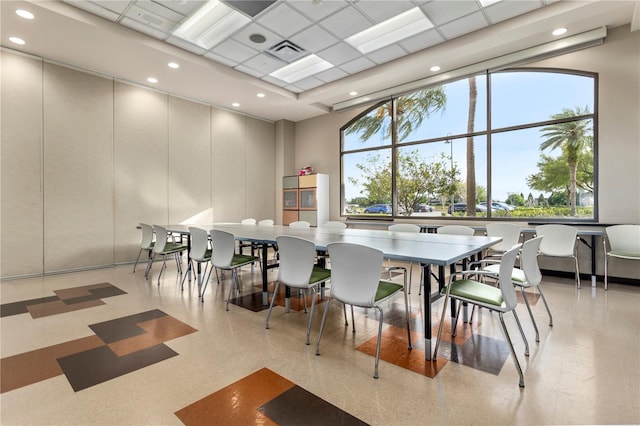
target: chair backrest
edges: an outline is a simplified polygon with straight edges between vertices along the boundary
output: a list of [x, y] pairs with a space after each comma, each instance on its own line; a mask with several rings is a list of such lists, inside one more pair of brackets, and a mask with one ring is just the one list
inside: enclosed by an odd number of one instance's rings
[[437, 234], [446, 234], [461, 235], [472, 236], [475, 234], [475, 230], [469, 226], [459, 225], [445, 225], [437, 228]]
[[577, 237], [577, 228], [568, 225], [556, 224], [549, 224], [547, 225], [540, 225], [535, 228], [537, 236], [544, 236], [539, 249], [540, 254], [551, 256], [557, 256], [561, 257], [574, 256]]
[[388, 227], [388, 231], [393, 232], [408, 232], [419, 233], [421, 228], [417, 225], [408, 223], [399, 223], [397, 224], [393, 224]]
[[154, 233], [151, 225], [143, 223], [139, 223], [140, 229], [141, 229], [141, 233], [140, 248], [150, 250], [152, 247]]
[[231, 264], [235, 251], [235, 238], [233, 234], [223, 231], [214, 229], [210, 231], [212, 246], [212, 253], [211, 262], [213, 266], [220, 268], [228, 268]]
[[364, 307], [373, 307], [380, 278], [383, 259], [383, 253], [376, 249], [360, 245], [339, 242], [327, 244], [327, 249], [331, 258], [331, 296], [344, 303]]
[[311, 241], [296, 237], [290, 236], [279, 236], [277, 239], [279, 258], [279, 266], [278, 279], [282, 284], [299, 287], [306, 286], [309, 282], [314, 267], [315, 249], [315, 244]]
[[158, 225], [153, 225], [153, 231], [155, 234], [156, 239], [153, 248], [153, 253], [162, 253], [165, 249], [166, 245], [168, 241], [168, 234], [167, 229], [163, 227]]
[[544, 237], [542, 235], [523, 242], [521, 255], [520, 266], [525, 275], [526, 279], [530, 286], [537, 286], [542, 280], [542, 274], [539, 267], [538, 260], [538, 254], [540, 245]]
[[241, 221], [241, 224], [246, 225], [256, 225], [257, 222], [256, 219], [252, 218], [246, 218]]
[[209, 239], [207, 231], [203, 229], [195, 227], [189, 227], [190, 236], [191, 240], [191, 248], [189, 256], [191, 259], [198, 260], [202, 261], [206, 253], [208, 246], [208, 239]]
[[610, 247], [610, 251], [617, 255], [628, 257], [640, 258], [640, 225], [626, 224], [628, 225], [616, 225], [605, 228], [605, 233]]
[[291, 222], [289, 225], [289, 227], [296, 228], [310, 228], [310, 222], [306, 221], [294, 221], [296, 222]]
[[331, 229], [343, 229], [347, 228], [347, 226], [344, 222], [336, 221], [328, 221], [321, 225], [322, 228]]
[[263, 219], [258, 222], [258, 226], [274, 226], [274, 220], [268, 219]]
[[491, 222], [486, 224], [486, 230], [487, 236], [494, 237], [501, 237], [502, 241], [491, 246], [490, 249], [499, 252], [504, 252], [508, 250], [519, 242], [521, 232], [521, 228], [517, 225], [511, 223], [499, 222]]
[[503, 254], [500, 264], [499, 275], [499, 283], [506, 310], [511, 310], [517, 306], [517, 296], [511, 279], [516, 258], [521, 246], [522, 245], [517, 245], [512, 248]]

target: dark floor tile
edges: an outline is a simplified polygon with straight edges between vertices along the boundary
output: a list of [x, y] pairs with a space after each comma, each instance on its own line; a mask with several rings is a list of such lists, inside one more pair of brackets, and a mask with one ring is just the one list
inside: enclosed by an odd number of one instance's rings
[[[507, 342], [476, 334], [475, 334], [463, 344], [450, 346], [448, 352], [450, 361], [492, 374], [498, 375], [506, 360], [510, 356], [510, 352]], [[446, 343], [443, 342], [443, 353], [447, 354]]]
[[80, 310], [98, 306], [106, 304], [100, 299], [91, 298], [93, 299], [78, 302], [70, 305], [59, 299], [51, 302], [40, 304], [29, 305], [27, 309], [33, 319], [54, 315]]
[[95, 324], [88, 326], [106, 343], [110, 343], [146, 333], [146, 331], [139, 326], [138, 323], [155, 319], [160, 317], [167, 316], [167, 314], [157, 309], [120, 318]]
[[276, 397], [257, 409], [276, 423], [281, 426], [289, 425], [293, 426], [302, 425], [316, 426], [355, 425], [366, 425], [368, 424], [302, 388], [296, 385]]
[[60, 299], [56, 296], [45, 297], [10, 303], [0, 305], [0, 317], [4, 317], [26, 313], [28, 312], [27, 307], [31, 305], [47, 303], [57, 301]]

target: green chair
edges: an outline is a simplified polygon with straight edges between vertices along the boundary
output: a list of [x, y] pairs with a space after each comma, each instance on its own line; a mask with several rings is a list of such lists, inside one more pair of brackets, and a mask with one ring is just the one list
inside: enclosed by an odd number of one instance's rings
[[409, 350], [411, 346], [411, 336], [409, 310], [406, 288], [406, 268], [399, 268], [405, 271], [403, 284], [379, 279], [383, 262], [383, 252], [372, 248], [355, 244], [338, 242], [328, 244], [327, 249], [332, 260], [331, 269], [331, 283], [330, 296], [326, 303], [317, 342], [316, 355], [320, 355], [320, 342], [325, 324], [330, 302], [334, 300], [353, 306], [365, 308], [376, 308], [379, 312], [378, 335], [375, 360], [374, 378], [378, 379], [378, 369], [384, 312], [381, 306], [400, 292], [404, 294], [406, 320]]
[[[492, 273], [484, 271], [462, 271], [451, 276], [449, 284], [443, 290], [445, 296], [434, 353], [433, 362], [436, 362], [444, 323], [447, 304], [450, 298], [462, 302], [485, 308], [498, 313], [499, 319], [520, 378], [519, 386], [524, 387], [524, 377], [504, 321], [503, 314], [507, 312], [512, 312], [525, 343], [525, 357], [529, 354], [528, 344], [515, 310], [517, 300], [514, 288], [511, 282], [512, 273], [519, 246], [515, 247], [504, 253], [499, 267], [499, 288], [479, 281], [466, 278], [454, 280], [457, 275], [468, 276], [472, 275], [481, 276], [492, 276]], [[456, 325], [460, 309], [459, 305], [456, 314], [452, 316], [452, 322], [451, 326], [452, 336], [455, 336]]]
[[214, 229], [210, 231], [212, 246], [212, 254], [211, 259], [212, 267], [204, 284], [200, 296], [202, 302], [204, 301], [203, 296], [209, 281], [212, 269], [216, 269], [217, 280], [219, 285], [219, 278], [217, 275], [217, 269], [232, 271], [232, 282], [230, 286], [225, 308], [228, 312], [230, 299], [234, 287], [241, 292], [241, 285], [238, 274], [238, 269], [244, 266], [249, 265], [258, 260], [258, 258], [254, 256], [243, 255], [235, 253], [235, 238], [233, 234], [223, 231]]
[[152, 226], [144, 223], [140, 223], [139, 226], [141, 230], [141, 238], [139, 246], [140, 246], [139, 252], [133, 268], [133, 273], [135, 273], [136, 267], [141, 255], [143, 251], [147, 251], [149, 255], [149, 258], [147, 266], [145, 270], [145, 277], [147, 276], [150, 265], [149, 261], [151, 257], [154, 244], [154, 235]]
[[153, 228], [156, 238], [152, 251], [153, 251], [152, 259], [150, 260], [150, 264], [152, 264], [157, 254], [163, 257], [163, 262], [158, 278], [158, 285], [160, 285], [160, 279], [166, 267], [166, 256], [172, 254], [175, 256], [178, 272], [182, 275], [182, 268], [180, 258], [181, 253], [188, 250], [188, 246], [184, 244], [169, 242], [169, 234], [164, 227], [157, 225], [153, 225]]
[[208, 266], [212, 255], [212, 251], [209, 247], [209, 237], [207, 231], [203, 229], [195, 227], [189, 227], [191, 246], [189, 254], [189, 263], [188, 268], [181, 282], [181, 289], [183, 288], [183, 284], [189, 273], [194, 271], [193, 265], [198, 264], [198, 272], [200, 272], [201, 266], [204, 263], [204, 271], [197, 274], [197, 279], [198, 289], [200, 290], [202, 283], [202, 277], [206, 276]]
[[[283, 284], [288, 287], [302, 290], [304, 294], [304, 312], [307, 313], [306, 300], [306, 294], [311, 289], [313, 296], [307, 329], [306, 344], [310, 345], [310, 333], [317, 295], [317, 290], [320, 284], [325, 282], [331, 278], [331, 271], [327, 269], [314, 266], [315, 246], [313, 242], [301, 238], [290, 236], [278, 236], [277, 241], [280, 257], [278, 279], [276, 283], [273, 295], [266, 320], [266, 329], [269, 329], [269, 321], [271, 316], [274, 303], [278, 293], [280, 284]], [[290, 302], [286, 300], [286, 306]]]

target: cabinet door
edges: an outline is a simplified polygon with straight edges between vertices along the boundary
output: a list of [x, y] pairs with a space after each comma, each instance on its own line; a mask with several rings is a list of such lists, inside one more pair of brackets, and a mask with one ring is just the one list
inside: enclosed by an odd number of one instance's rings
[[299, 205], [300, 203], [299, 210], [317, 210], [316, 192], [316, 188], [310, 188], [308, 189], [299, 189]]
[[311, 175], [303, 175], [298, 177], [298, 182], [299, 188], [312, 188], [317, 186], [317, 181], [316, 176], [318, 175], [313, 174]]
[[284, 211], [283, 212], [283, 225], [288, 225], [293, 222], [298, 221], [299, 219], [298, 211], [296, 210], [286, 210]]
[[283, 179], [283, 189], [299, 188], [298, 187], [298, 176], [285, 176]]
[[316, 227], [318, 226], [317, 213], [316, 211], [300, 211], [298, 216], [298, 220], [303, 220], [309, 222], [311, 226]]
[[289, 189], [283, 191], [283, 209], [288, 210], [298, 210], [298, 189]]

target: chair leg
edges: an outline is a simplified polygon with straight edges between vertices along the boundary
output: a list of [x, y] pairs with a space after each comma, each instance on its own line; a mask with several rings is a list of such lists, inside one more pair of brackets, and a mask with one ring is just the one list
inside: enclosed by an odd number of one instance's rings
[[352, 332], [355, 333], [356, 331], [355, 327], [354, 310], [353, 305], [350, 305], [351, 312], [352, 324]]
[[269, 322], [272, 311], [273, 306], [279, 289], [280, 283], [280, 281], [277, 281], [275, 286], [274, 291], [270, 305], [266, 320], [265, 328], [269, 330]]
[[514, 308], [512, 311], [517, 325], [524, 342], [525, 346], [525, 351], [524, 355], [529, 357], [529, 349], [528, 340], [527, 340], [525, 335], [518, 316]]
[[381, 338], [384, 312], [383, 311], [380, 307], [376, 307], [379, 311], [379, 316], [380, 314], [379, 321], [378, 332], [378, 336], [376, 348], [376, 351], [375, 366], [373, 379], [378, 379], [379, 375], [378, 374], [378, 368], [380, 352], [381, 344]]
[[138, 255], [134, 264], [133, 271], [133, 273], [135, 273], [136, 267], [139, 260], [142, 252], [143, 251], [142, 247], [139, 251]]
[[403, 289], [405, 304], [406, 324], [407, 324], [408, 344], [408, 349], [412, 349], [411, 333], [410, 318], [410, 306], [408, 302], [408, 297], [406, 289], [407, 288]]
[[608, 288], [608, 257], [610, 257], [606, 254], [606, 250], [605, 250], [604, 269], [604, 289], [607, 290]]
[[[199, 297], [201, 301], [202, 304], [204, 301], [203, 297], [212, 273], [213, 269], [215, 269], [216, 268], [212, 266], [206, 278], [203, 282], [201, 291], [199, 293]], [[216, 269], [216, 273], [217, 275], [217, 271]]]
[[145, 278], [147, 278], [148, 280], [149, 277], [153, 262], [155, 258], [155, 252], [153, 252], [147, 263], [147, 266], [145, 270]]
[[581, 287], [580, 276], [579, 271], [578, 260], [577, 256], [574, 256], [575, 264], [575, 272], [577, 287], [579, 290]]
[[330, 298], [329, 298], [326, 303], [320, 328], [317, 341], [316, 350], [316, 356], [320, 356], [320, 342], [324, 328], [328, 311], [330, 303], [332, 299]]
[[[511, 352], [511, 354], [519, 374], [519, 387], [525, 387], [523, 374], [521, 368], [520, 364], [517, 357], [514, 349], [503, 318], [503, 312], [498, 312], [501, 325]], [[515, 309], [513, 312], [515, 313]]]
[[311, 289], [313, 296], [311, 305], [310, 310], [309, 320], [308, 323], [306, 339], [306, 345], [310, 345], [310, 334], [315, 305], [316, 299], [316, 294], [317, 292], [314, 286]]
[[345, 327], [347, 327], [349, 324], [347, 318], [346, 308], [346, 304], [343, 304], [344, 319], [345, 323]]
[[160, 284], [160, 279], [162, 275], [164, 270], [166, 267], [166, 255], [163, 255], [163, 264], [162, 264], [160, 272], [159, 272], [157, 285], [159, 286]]
[[446, 313], [446, 309], [449, 298], [449, 286], [447, 286], [447, 290], [443, 306], [442, 311], [441, 317], [438, 330], [436, 342], [434, 350], [434, 354], [432, 358], [432, 362], [437, 362], [437, 357], [439, 346], [441, 339], [442, 330], [445, 318]]
[[548, 305], [545, 297], [540, 286], [538, 284], [537, 289], [542, 299], [549, 316], [549, 326], [553, 326], [553, 322], [552, 315], [550, 309]]
[[189, 260], [188, 267], [181, 281], [181, 290], [183, 290], [183, 286], [184, 282], [189, 275], [189, 271], [191, 271], [193, 270], [192, 265], [193, 261], [191, 260]]
[[524, 287], [521, 287], [521, 293], [524, 300], [525, 305], [529, 313], [535, 332], [536, 336], [535, 341], [538, 342], [540, 341], [539, 336], [539, 331], [535, 320], [529, 303], [526, 294]]

